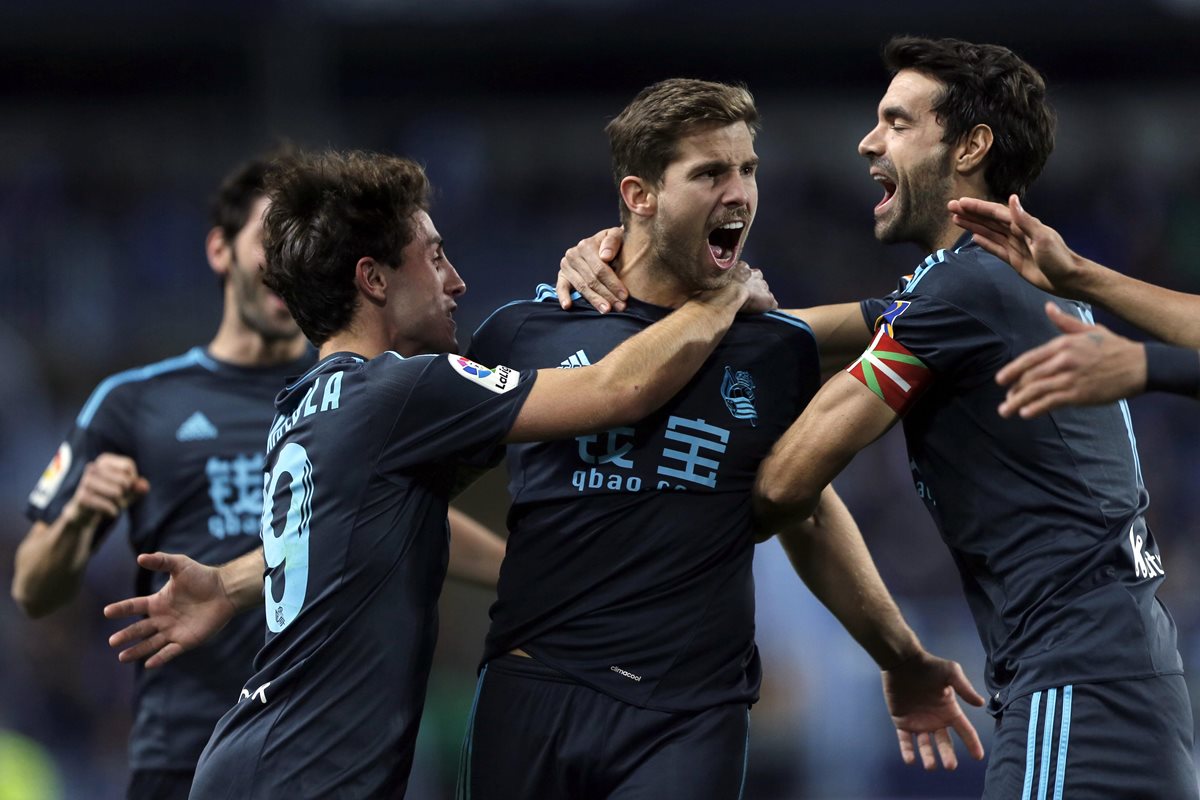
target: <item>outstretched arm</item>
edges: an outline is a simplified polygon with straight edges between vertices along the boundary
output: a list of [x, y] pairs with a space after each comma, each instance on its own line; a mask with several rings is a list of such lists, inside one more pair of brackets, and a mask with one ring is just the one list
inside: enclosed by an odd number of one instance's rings
[[945, 769], [955, 769], [958, 763], [950, 730], [956, 731], [972, 757], [981, 760], [984, 752], [977, 733], [964, 714], [955, 694], [976, 706], [984, 703], [957, 663], [936, 657], [924, 650], [883, 583], [853, 518], [831, 487], [823, 489], [813, 517], [785, 526], [778, 537], [798, 575], [880, 667], [885, 698], [896, 729], [902, 758], [908, 765], [915, 762], [918, 751], [925, 769], [936, 769], [935, 747]]
[[77, 592], [99, 528], [117, 517], [123, 509], [142, 497], [149, 490], [149, 484], [138, 472], [135, 462], [128, 457], [110, 453], [103, 453], [86, 466], [75, 492], [53, 523], [35, 522], [17, 548], [11, 592], [13, 599], [31, 619], [43, 616], [68, 603]]
[[1070, 249], [1057, 231], [1026, 212], [1014, 194], [1006, 205], [970, 198], [951, 201], [949, 207], [957, 224], [973, 233], [975, 241], [984, 249], [1013, 266], [1024, 278], [1040, 288], [1061, 296], [1082, 300], [1105, 308], [1163, 341], [1195, 349], [1200, 347], [1200, 329], [1193, 323], [1200, 314], [1200, 296], [1170, 290], [1129, 277], [1081, 256]]
[[[120, 649], [119, 661], [126, 662], [146, 659], [146, 668], [158, 667], [203, 643], [221, 630], [235, 614], [262, 606], [265, 564], [261, 547], [219, 567], [205, 566], [183, 555], [163, 553], [141, 554], [137, 560], [141, 568], [170, 574], [167, 583], [155, 594], [131, 598], [106, 605], [104, 615], [111, 620], [138, 615], [144, 618], [110, 635], [109, 646]], [[448, 517], [451, 529], [449, 576], [487, 588], [495, 588], [505, 549], [505, 542], [486, 527], [459, 511], [450, 508]]]
[[542, 369], [539, 374], [507, 437], [507, 442], [542, 441], [595, 432], [638, 421], [661, 406], [690, 380], [715, 348], [744, 304], [770, 294], [761, 276], [742, 264], [734, 268], [732, 278], [723, 288], [700, 293], [665, 318], [627, 340], [594, 365], [571, 370]]
[[1200, 353], [1194, 350], [1156, 343], [1143, 344], [1115, 334], [1103, 326], [1086, 323], [1064, 312], [1053, 303], [1047, 302], [1046, 313], [1063, 334], [1043, 345], [1028, 351], [1012, 361], [996, 374], [997, 383], [1010, 387], [998, 413], [1006, 417], [1017, 414], [1023, 418], [1030, 418], [1063, 406], [1105, 404], [1146, 391], [1168, 391], [1195, 398], [1200, 394]]
[[[575, 290], [596, 309], [602, 313], [612, 310], [622, 311], [629, 293], [610, 266], [624, 241], [622, 228], [612, 228], [601, 231], [570, 248], [563, 257], [557, 282], [557, 295], [564, 310], [572, 307], [571, 292]], [[828, 374], [842, 367], [859, 354], [870, 340], [871, 330], [864, 322], [858, 303], [843, 303], [800, 309], [790, 309], [783, 312], [802, 319], [813, 329], [821, 357], [822, 371]], [[771, 311], [773, 306], [763, 304], [747, 311]]]

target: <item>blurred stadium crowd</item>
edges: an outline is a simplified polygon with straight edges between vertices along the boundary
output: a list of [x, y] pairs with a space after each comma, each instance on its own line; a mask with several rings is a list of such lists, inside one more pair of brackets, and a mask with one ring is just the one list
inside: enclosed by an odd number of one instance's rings
[[[1087, 26], [1070, 23], [1071, 2], [1031, 34], [983, 17], [948, 28], [942, 2], [907, 4], [905, 20], [865, 2], [866, 23], [817, 2], [811, 12], [830, 37], [808, 30], [789, 44], [771, 14], [795, 26], [802, 13], [767, 2], [749, 31], [727, 20], [743, 42], [718, 55], [723, 38], [691, 19], [658, 44], [648, 33], [657, 23], [640, 20], [628, 37], [603, 11], [633, 15], [630, 4], [517, 3], [509, 17], [494, 4], [448, 3], [440, 14], [418, 2], [403, 12], [360, 1], [338, 11], [315, 2], [286, 17], [273, 3], [252, 11], [217, 2], [203, 15], [171, 2], [138, 22], [90, 15], [81, 3], [60, 2], [38, 11], [11, 11], [0, 41], [0, 309], [0, 502], [0, 582], [9, 585], [13, 550], [25, 531], [24, 500], [91, 388], [110, 373], [175, 354], [210, 337], [218, 322], [220, 291], [204, 260], [205, 201], [226, 169], [283, 136], [307, 147], [356, 147], [400, 153], [422, 161], [438, 191], [434, 209], [448, 251], [469, 286], [458, 313], [462, 341], [493, 308], [553, 280], [563, 249], [617, 218], [603, 126], [644, 83], [678, 74], [748, 82], [765, 117], [759, 140], [761, 209], [746, 251], [749, 262], [764, 269], [783, 307], [796, 307], [884, 294], [925, 255], [909, 248], [883, 248], [871, 237], [871, 212], [879, 191], [853, 147], [871, 124], [884, 77], [877, 48], [892, 32], [947, 34], [1008, 44], [1045, 71], [1059, 116], [1059, 145], [1028, 204], [1087, 256], [1171, 288], [1200, 293], [1200, 82], [1164, 57], [1200, 43], [1197, 5], [1116, 3]], [[756, 565], [765, 684], [752, 718], [749, 798], [970, 797], [983, 783], [979, 764], [928, 776], [900, 764], [872, 662], [806, 593], [775, 543], [760, 547]], [[91, 564], [83, 594], [72, 606], [34, 624], [6, 596], [0, 602], [0, 798], [26, 797], [4, 760], [41, 746], [62, 797], [116, 798], [124, 787], [131, 676], [104, 642], [113, 629], [99, 608], [132, 591], [132, 558], [119, 528]], [[858, 520], [886, 581], [929, 649], [960, 661], [981, 685], [982, 654], [951, 563], [913, 492], [901, 439], [896, 430], [856, 461], [836, 485]], [[1200, 547], [1194, 489], [1200, 485], [1200, 406], [1177, 398], [1145, 397], [1131, 406], [1167, 578], [1162, 597], [1175, 615], [1194, 698], [1200, 694]], [[416, 800], [449, 797], [487, 619], [488, 593], [451, 584], [444, 591], [441, 635], [410, 794]], [[464, 509], [502, 530], [506, 505], [503, 475], [492, 475], [464, 496]], [[663, 57], [634, 69], [623, 61], [634, 49], [659, 46]], [[67, 32], [54, 28], [55, 8], [73, 13]], [[986, 738], [991, 720], [974, 710], [971, 718]]]

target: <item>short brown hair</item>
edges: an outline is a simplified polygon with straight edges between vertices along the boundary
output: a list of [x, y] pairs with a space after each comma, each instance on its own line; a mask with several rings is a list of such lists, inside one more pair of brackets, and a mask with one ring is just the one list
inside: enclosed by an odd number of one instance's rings
[[946, 88], [935, 101], [933, 111], [945, 130], [943, 142], [956, 143], [977, 124], [987, 124], [993, 131], [993, 145], [986, 159], [984, 177], [993, 199], [1005, 199], [1011, 194], [1023, 195], [1040, 173], [1054, 146], [1055, 115], [1048, 103], [1046, 85], [1039, 72], [1007, 48], [997, 45], [971, 43], [955, 39], [932, 39], [903, 36], [892, 38], [885, 47], [882, 59], [892, 75], [907, 68], [923, 73], [943, 83]]
[[308, 339], [318, 346], [350, 324], [356, 304], [355, 271], [358, 260], [366, 256], [392, 266], [399, 266], [404, 248], [413, 240], [413, 215], [428, 208], [429, 182], [420, 165], [408, 159], [358, 151], [298, 155], [281, 163], [266, 176], [266, 192], [271, 204], [264, 220], [264, 246], [266, 253], [265, 283], [283, 298], [297, 323]]
[[[610, 141], [614, 179], [618, 187], [623, 178], [632, 174], [659, 186], [668, 166], [676, 157], [678, 141], [700, 129], [745, 122], [754, 135], [759, 127], [759, 116], [752, 94], [744, 87], [694, 79], [675, 78], [663, 81], [642, 90], [634, 99], [605, 129]], [[628, 210], [622, 201], [621, 206], [622, 220], [627, 218]]]

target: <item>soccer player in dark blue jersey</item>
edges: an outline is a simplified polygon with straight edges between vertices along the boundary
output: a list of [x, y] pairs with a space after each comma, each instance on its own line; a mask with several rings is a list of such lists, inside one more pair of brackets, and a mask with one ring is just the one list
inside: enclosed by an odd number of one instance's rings
[[875, 210], [875, 235], [883, 242], [914, 242], [930, 253], [893, 295], [861, 303], [861, 318], [874, 336], [858, 361], [829, 380], [765, 462], [759, 476], [764, 517], [801, 514], [815, 506], [825, 486], [857, 452], [902, 418], [915, 480], [956, 562], [988, 659], [986, 678], [996, 727], [984, 790], [986, 798], [1197, 798], [1192, 719], [1173, 620], [1155, 595], [1166, 567], [1144, 517], [1148, 502], [1125, 402], [1086, 408], [1061, 408], [1035, 420], [1005, 419], [995, 412], [1004, 395], [995, 374], [1012, 357], [1048, 340], [1057, 332], [1043, 310], [1049, 300], [1065, 313], [1090, 321], [1088, 306], [1054, 299], [961, 233], [946, 208], [952, 197], [995, 199], [1023, 193], [1039, 173], [1053, 145], [1053, 121], [1040, 74], [1003, 47], [901, 37], [889, 43], [883, 56], [894, 77], [878, 108], [878, 123], [858, 147], [885, 193]]
[[[816, 391], [820, 380], [817, 346], [808, 324], [785, 314], [741, 316], [695, 378], [662, 410], [636, 422], [572, 440], [510, 446], [510, 535], [463, 757], [461, 798], [736, 798], [745, 784], [749, 707], [757, 698], [761, 675], [754, 637], [752, 489], [758, 464]], [[756, 108], [746, 89], [696, 80], [670, 80], [645, 89], [608, 127], [622, 214], [630, 232], [617, 269], [630, 290], [622, 313], [603, 316], [583, 302], [566, 312], [548, 286], [532, 301], [509, 304], [486, 321], [472, 339], [471, 357], [527, 368], [577, 369], [601, 358], [631, 336], [672, 315], [689, 294], [717, 282], [736, 264], [757, 208]], [[813, 519], [799, 525], [812, 535], [788, 537], [785, 543], [799, 572], [885, 670], [892, 708], [903, 742], [920, 732], [923, 761], [934, 767], [932, 732], [948, 768], [955, 764], [947, 727], [955, 726], [978, 758], [983, 753], [947, 684], [972, 696], [957, 666], [925, 654], [883, 587], [850, 516], [830, 489]]]
[[[130, 545], [138, 554], [165, 548], [219, 564], [258, 547], [263, 437], [271, 418], [263, 408], [287, 379], [310, 366], [314, 358], [281, 299], [260, 282], [263, 179], [268, 162], [259, 159], [229, 174], [214, 197], [206, 249], [209, 264], [221, 281], [224, 305], [220, 326], [211, 342], [177, 357], [109, 377], [95, 389], [29, 498], [27, 513], [34, 524], [17, 550], [11, 593], [27, 614], [37, 618], [67, 603], [77, 593], [88, 560], [121, 512], [128, 509]], [[130, 742], [130, 798], [186, 798], [195, 763], [223, 708], [239, 690], [262, 640], [261, 624], [246, 618], [232, 625], [205, 646], [163, 670], [138, 670], [134, 719]], [[137, 591], [151, 592], [163, 583], [154, 573], [138, 570]]]
[[1024, 278], [1050, 293], [1103, 306], [1163, 341], [1140, 343], [1063, 313], [1054, 303], [1047, 303], [1046, 312], [1062, 335], [1019, 356], [997, 374], [999, 384], [1010, 387], [1000, 408], [1001, 415], [1035, 416], [1067, 404], [1086, 405], [1109, 403], [1144, 392], [1167, 391], [1196, 399], [1200, 394], [1200, 340], [1194, 322], [1200, 309], [1199, 296], [1162, 288], [1125, 275], [1071, 251], [1057, 231], [1026, 212], [1014, 194], [1006, 205], [977, 198], [962, 198], [949, 203], [956, 222], [974, 233], [974, 241], [993, 255], [1011, 264]]
[[[263, 188], [269, 161], [261, 158], [239, 167], [224, 180], [213, 200], [206, 252], [211, 269], [221, 278], [224, 303], [220, 326], [212, 342], [175, 358], [110, 376], [94, 391], [30, 497], [28, 513], [35, 522], [17, 552], [11, 593], [28, 615], [39, 618], [68, 602], [78, 590], [86, 563], [123, 509], [129, 511], [131, 548], [140, 554], [136, 590], [144, 594], [162, 588], [166, 577], [144, 569], [162, 561], [153, 551], [170, 550], [182, 561], [228, 562], [260, 547], [263, 443], [271, 418], [269, 405], [286, 381], [310, 367], [315, 358], [279, 296], [262, 285], [262, 217], [268, 203]], [[233, 622], [203, 647], [163, 669], [137, 670], [136, 704], [130, 742], [130, 798], [157, 800], [187, 797], [197, 759], [222, 713], [239, 693], [264, 638], [261, 619], [248, 615]], [[465, 516], [455, 512], [451, 573], [493, 587], [503, 553], [503, 541]], [[172, 649], [147, 666], [166, 664]]]
[[[437, 628], [436, 603], [447, 564], [446, 510], [460, 468], [488, 464], [504, 441], [542, 440], [601, 431], [642, 418], [667, 400], [701, 365], [745, 302], [770, 296], [745, 267], [729, 271], [668, 318], [617, 348], [604, 360], [581, 370], [521, 370], [485, 365], [443, 351], [456, 349], [453, 310], [465, 286], [449, 261], [426, 209], [427, 181], [413, 161], [365, 154], [302, 157], [273, 174], [269, 187], [266, 283], [281, 294], [308, 338], [321, 347], [319, 363], [280, 392], [267, 446], [262, 532], [266, 575], [222, 585], [228, 610], [262, 587], [268, 634], [240, 700], [219, 722], [197, 768], [192, 798], [324, 797], [398, 797], [404, 794]], [[149, 597], [122, 604], [122, 610], [146, 610]], [[170, 632], [159, 631], [147, 641], [155, 649]], [[219, 571], [192, 566], [210, 577]]]

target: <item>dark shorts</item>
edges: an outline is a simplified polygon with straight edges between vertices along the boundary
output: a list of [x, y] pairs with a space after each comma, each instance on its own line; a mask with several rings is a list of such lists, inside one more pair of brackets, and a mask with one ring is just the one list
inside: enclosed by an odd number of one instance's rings
[[1049, 688], [1011, 701], [997, 720], [984, 788], [984, 800], [1197, 800], [1197, 773], [1192, 760], [1193, 726], [1190, 700], [1182, 675]]
[[126, 796], [128, 800], [188, 800], [194, 772], [190, 770], [144, 770], [134, 770], [131, 774]]
[[725, 705], [693, 713], [668, 713], [635, 707], [583, 685], [531, 659], [508, 655], [490, 661], [481, 674], [463, 748], [457, 797], [461, 800], [512, 800], [517, 797], [544, 800], [665, 800], [676, 798], [695, 800], [740, 800], [744, 786], [748, 748], [749, 712], [745, 704]]

